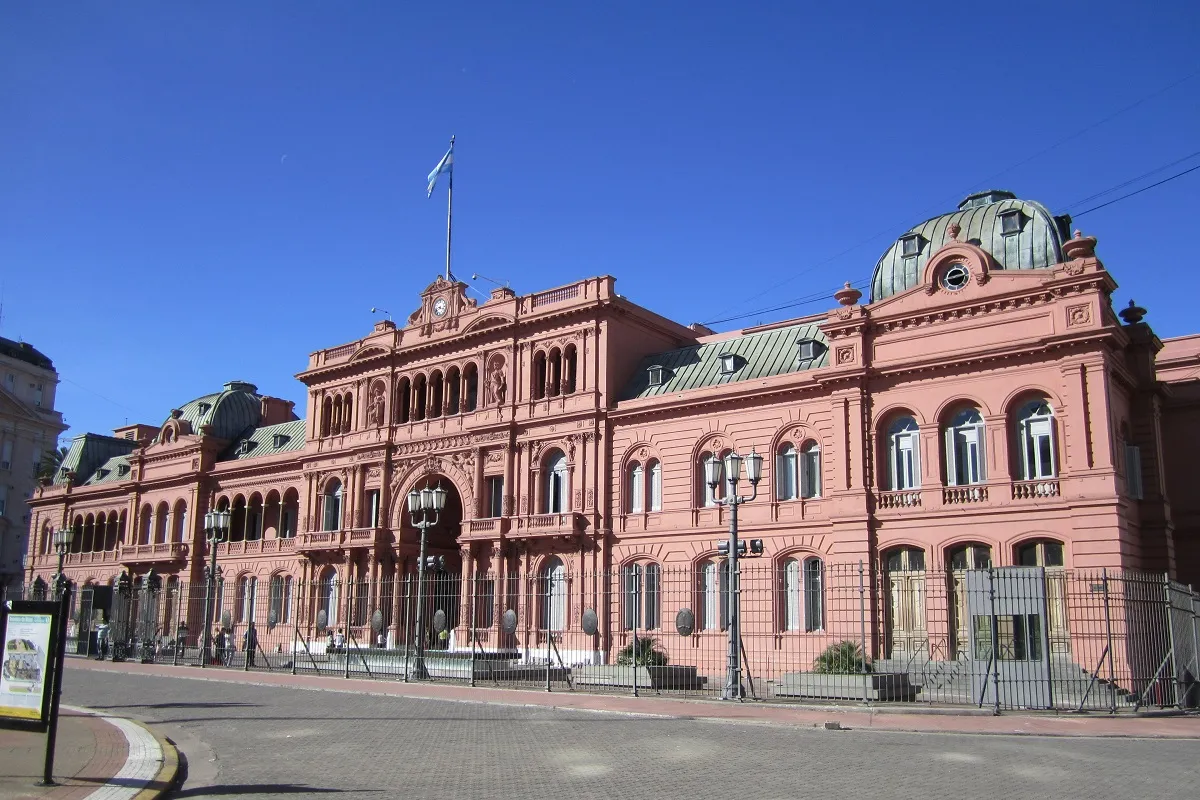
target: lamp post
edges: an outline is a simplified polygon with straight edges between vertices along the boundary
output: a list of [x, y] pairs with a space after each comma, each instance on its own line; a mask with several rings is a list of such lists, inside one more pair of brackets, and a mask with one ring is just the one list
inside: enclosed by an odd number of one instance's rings
[[419, 491], [414, 489], [407, 496], [407, 503], [412, 525], [420, 530], [418, 566], [417, 609], [416, 621], [417, 637], [417, 653], [413, 676], [417, 680], [427, 679], [428, 675], [424, 661], [424, 595], [426, 560], [426, 539], [428, 530], [438, 524], [440, 513], [445, 507], [447, 492], [440, 485], [432, 490], [427, 486]]
[[[762, 457], [752, 450], [751, 454], [743, 458], [735, 452], [731, 452], [722, 460], [715, 458], [705, 464], [706, 478], [714, 503], [728, 506], [730, 510], [728, 569], [728, 650], [727, 681], [722, 693], [722, 699], [739, 701], [745, 696], [741, 680], [740, 653], [740, 595], [738, 561], [739, 554], [738, 535], [738, 507], [757, 498], [757, 487], [762, 477]], [[743, 460], [745, 464], [746, 477], [752, 486], [752, 493], [748, 496], [738, 496], [737, 491]], [[725, 498], [717, 498], [716, 490], [723, 480], [728, 482], [728, 491]]]
[[210, 659], [212, 650], [211, 633], [211, 623], [214, 586], [217, 576], [217, 545], [226, 541], [230, 530], [231, 512], [223, 510], [218, 510], [205, 513], [204, 528], [210, 554], [210, 564], [207, 568], [206, 585], [205, 610], [203, 620], [203, 650], [201, 666], [205, 667]]
[[53, 544], [58, 557], [57, 572], [54, 585], [55, 596], [61, 595], [66, 579], [63, 572], [65, 556], [69, 552], [74, 536], [74, 530], [68, 527], [57, 531], [53, 533]]

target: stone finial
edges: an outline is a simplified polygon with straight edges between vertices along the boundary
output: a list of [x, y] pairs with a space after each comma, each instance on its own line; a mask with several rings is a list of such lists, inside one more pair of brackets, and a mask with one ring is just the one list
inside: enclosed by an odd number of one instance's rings
[[956, 222], [952, 222], [947, 229], [947, 233], [950, 239], [957, 242], [962, 227]]
[[1129, 326], [1141, 322], [1144, 317], [1147, 313], [1146, 309], [1136, 305], [1135, 301], [1131, 299], [1127, 307], [1118, 314]]
[[179, 419], [183, 412], [179, 409], [170, 409], [170, 417], [173, 419]]
[[850, 282], [846, 282], [843, 288], [834, 293], [833, 298], [840, 304], [844, 306], [852, 306], [858, 303], [862, 296], [861, 292], [853, 287]]
[[1063, 248], [1064, 255], [1069, 260], [1073, 260], [1091, 258], [1095, 256], [1095, 248], [1097, 241], [1095, 237], [1084, 237], [1081, 231], [1076, 230], [1073, 238], [1064, 243]]

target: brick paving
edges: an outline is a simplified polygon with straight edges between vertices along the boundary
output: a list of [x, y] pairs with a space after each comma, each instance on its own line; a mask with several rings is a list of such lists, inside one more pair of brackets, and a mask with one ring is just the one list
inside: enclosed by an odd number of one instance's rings
[[[1086, 735], [1094, 728], [1107, 736], [1200, 736], [1197, 718], [1132, 719], [874, 714], [668, 700], [523, 692], [162, 667], [74, 662], [64, 688], [70, 701], [145, 721], [177, 741], [194, 743], [187, 756], [196, 762], [178, 797], [214, 797], [244, 794], [266, 797], [309, 797], [330, 791], [386, 797], [465, 798], [502, 796], [603, 798], [629, 795], [702, 799], [802, 797], [849, 793], [886, 797], [962, 797], [980, 793], [1009, 798], [1185, 797], [1193, 795], [1200, 744], [1195, 739], [1101, 738]], [[1024, 731], [1026, 735], [962, 736], [929, 731], [986, 732]], [[1055, 726], [1060, 739], [1029, 735], [1041, 726]], [[882, 731], [882, 727], [925, 726], [923, 734]], [[824, 720], [836, 720], [853, 730], [813, 728]]]
[[10, 800], [25, 798], [54, 798], [58, 800], [74, 800], [88, 796], [124, 766], [128, 753], [128, 743], [121, 731], [105, 721], [83, 713], [61, 709], [55, 754], [54, 777], [59, 786], [41, 787], [36, 785], [43, 773], [46, 737], [44, 733], [0, 729], [0, 797]]

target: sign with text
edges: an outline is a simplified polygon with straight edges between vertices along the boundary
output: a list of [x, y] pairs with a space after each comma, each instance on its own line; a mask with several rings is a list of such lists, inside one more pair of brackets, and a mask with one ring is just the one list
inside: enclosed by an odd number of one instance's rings
[[57, 604], [52, 602], [38, 603], [16, 601], [8, 604], [3, 617], [3, 647], [0, 653], [0, 719], [43, 725], [47, 724], [55, 643]]

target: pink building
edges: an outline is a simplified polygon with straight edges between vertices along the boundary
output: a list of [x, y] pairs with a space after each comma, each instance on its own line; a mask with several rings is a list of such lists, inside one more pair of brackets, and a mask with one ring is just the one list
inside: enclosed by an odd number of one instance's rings
[[[413, 488], [438, 485], [449, 491], [447, 508], [429, 538], [429, 552], [447, 559], [436, 591], [456, 599], [449, 623], [451, 647], [465, 645], [472, 616], [479, 647], [510, 648], [500, 623], [506, 609], [519, 610], [525, 658], [558, 630], [571, 663], [610, 663], [637, 627], [654, 634], [675, 663], [721, 663], [725, 581], [716, 544], [726, 537], [728, 508], [714, 504], [703, 482], [704, 462], [732, 451], [765, 456], [757, 498], [740, 509], [740, 535], [763, 540], [763, 557], [745, 564], [743, 623], [752, 671], [805, 670], [823, 646], [860, 635], [875, 659], [951, 663], [970, 648], [963, 574], [992, 566], [1036, 566], [1046, 569], [1048, 649], [1089, 670], [1072, 617], [1073, 590], [1055, 575], [1146, 572], [1186, 583], [1200, 581], [1200, 504], [1187, 460], [1200, 444], [1200, 335], [1161, 342], [1134, 305], [1116, 314], [1109, 299], [1117, 283], [1095, 254], [1096, 239], [1068, 232], [1069, 220], [1003, 191], [969, 196], [957, 210], [922, 223], [890, 246], [877, 263], [869, 302], [847, 284], [824, 313], [726, 333], [679, 325], [619, 296], [609, 276], [520, 296], [502, 288], [478, 304], [461, 284], [435, 279], [403, 326], [381, 321], [361, 339], [311, 354], [299, 378], [308, 389], [304, 414], [240, 381], [181, 405], [162, 422], [76, 437], [60, 474], [34, 496], [28, 581], [50, 580], [57, 567], [50, 532], [69, 525], [76, 533], [65, 571], [78, 584], [106, 585], [121, 571], [162, 575], [170, 592], [205, 581], [204, 511], [225, 507], [233, 512], [232, 540], [217, 547], [232, 626], [243, 623], [257, 601], [294, 638], [324, 610], [329, 626], [358, 631], [356, 641], [376, 641], [368, 629], [377, 610], [389, 644], [411, 639], [404, 575], [414, 573], [418, 540], [403, 501]], [[194, 591], [162, 620], [186, 620], [193, 638], [200, 623]], [[686, 639], [673, 632], [673, 615], [692, 609], [698, 631]], [[588, 608], [601, 619], [595, 638], [578, 631]]]

